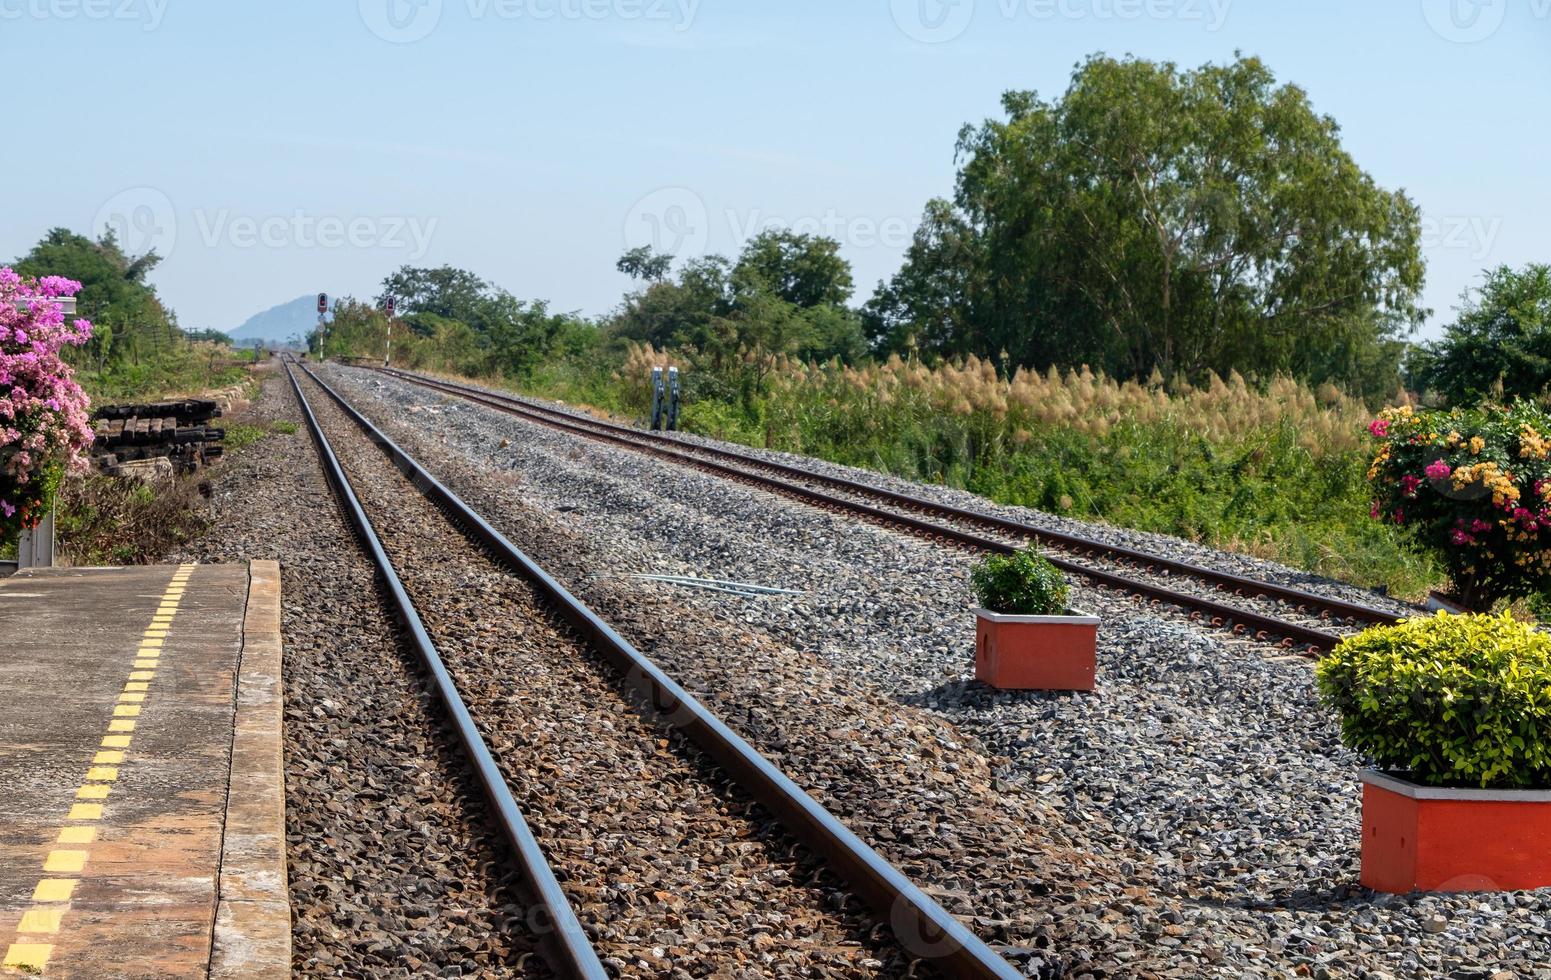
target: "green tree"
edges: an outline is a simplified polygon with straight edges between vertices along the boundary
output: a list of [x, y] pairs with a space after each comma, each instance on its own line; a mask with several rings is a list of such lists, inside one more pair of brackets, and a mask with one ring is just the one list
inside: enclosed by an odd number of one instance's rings
[[[853, 359], [866, 353], [860, 318], [843, 304], [853, 289], [850, 264], [840, 256], [838, 241], [776, 229], [764, 232], [748, 242], [736, 262], [715, 255], [687, 261], [674, 279], [665, 271], [626, 298], [609, 323], [614, 335], [660, 347], [678, 347], [703, 354], [712, 370], [723, 372], [741, 370], [745, 361], [782, 353], [817, 359]], [[661, 258], [638, 248], [619, 260], [621, 270], [641, 269]]]
[[629, 275], [634, 279], [641, 279], [649, 281], [659, 281], [666, 278], [671, 269], [674, 256], [670, 254], [655, 254], [651, 246], [647, 245], [628, 250], [616, 263], [617, 270]]
[[1413, 387], [1443, 396], [1456, 406], [1469, 407], [1488, 398], [1502, 401], [1551, 395], [1551, 264], [1531, 264], [1518, 271], [1504, 265], [1484, 272], [1484, 281], [1476, 295], [1466, 291], [1456, 320], [1447, 326], [1442, 339], [1415, 349], [1407, 360], [1408, 378]]
[[32, 276], [57, 275], [80, 281], [83, 287], [77, 298], [79, 315], [93, 322], [96, 328], [84, 355], [100, 371], [118, 361], [134, 361], [174, 349], [184, 341], [173, 314], [164, 306], [146, 277], [161, 261], [154, 251], [136, 257], [124, 254], [111, 228], [96, 241], [63, 228], [54, 228], [13, 265], [18, 273]]
[[460, 320], [473, 326], [477, 322], [489, 288], [486, 282], [471, 272], [448, 266], [436, 268], [420, 268], [404, 266], [384, 279], [381, 292], [374, 302], [383, 307], [389, 297], [395, 298], [396, 310], [417, 332], [428, 333], [433, 322], [416, 315], [429, 314], [445, 319]]
[[1418, 208], [1402, 193], [1379, 189], [1342, 148], [1336, 122], [1313, 111], [1303, 90], [1277, 81], [1257, 58], [1181, 72], [1173, 64], [1095, 56], [1078, 66], [1063, 98], [1047, 103], [1032, 92], [1010, 92], [1002, 99], [1006, 117], [962, 130], [958, 146], [962, 164], [953, 209], [934, 202], [900, 273], [881, 287], [866, 311], [869, 334], [888, 347], [913, 336], [930, 353], [994, 356], [1005, 349], [1015, 363], [1039, 367], [1088, 363], [1125, 377], [1293, 371], [1305, 379], [1386, 388], [1396, 380], [1401, 337], [1426, 315], [1417, 302], [1423, 278]]
[[850, 264], [839, 253], [840, 243], [830, 238], [776, 229], [762, 232], [746, 244], [739, 258], [737, 270], [751, 287], [756, 284], [773, 292], [783, 300], [798, 307], [841, 306], [850, 298], [854, 288]]

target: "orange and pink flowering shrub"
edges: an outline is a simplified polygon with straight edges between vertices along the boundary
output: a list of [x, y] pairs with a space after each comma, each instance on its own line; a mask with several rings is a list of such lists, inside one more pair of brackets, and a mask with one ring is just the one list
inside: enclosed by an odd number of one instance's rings
[[1368, 426], [1380, 446], [1367, 475], [1374, 492], [1371, 517], [1410, 529], [1419, 540], [1434, 550], [1449, 571], [1458, 595], [1469, 607], [1486, 612], [1498, 599], [1512, 599], [1546, 591], [1551, 585], [1551, 415], [1532, 403], [1521, 402], [1511, 407], [1489, 406], [1474, 410], [1418, 411], [1406, 406], [1386, 410]]
[[23, 278], [8, 267], [0, 267], [0, 538], [37, 524], [67, 471], [85, 466], [85, 452], [94, 438], [88, 419], [88, 400], [61, 355], [65, 346], [80, 346], [90, 338], [91, 324], [82, 318], [67, 322], [57, 298], [76, 295], [81, 284], [61, 277]]

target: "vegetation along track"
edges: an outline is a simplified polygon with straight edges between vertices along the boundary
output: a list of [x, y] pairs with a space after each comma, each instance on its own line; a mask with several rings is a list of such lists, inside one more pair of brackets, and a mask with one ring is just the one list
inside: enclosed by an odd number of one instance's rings
[[[561, 411], [523, 399], [394, 368], [373, 368], [395, 378], [461, 398], [547, 426], [618, 445], [776, 491], [820, 506], [903, 528], [930, 538], [988, 552], [1007, 553], [1031, 541], [1065, 553], [1047, 555], [1056, 566], [1103, 586], [1176, 606], [1209, 625], [1296, 647], [1315, 657], [1334, 647], [1341, 637], [1329, 624], [1351, 627], [1393, 623], [1397, 617], [1388, 611], [1261, 580], [947, 504], [726, 449], [691, 443], [665, 435]], [[1213, 593], [1228, 592], [1254, 608], [1222, 602]]]
[[[293, 370], [290, 377], [327, 471], [430, 669], [517, 855], [533, 907], [546, 910], [549, 959], [563, 975], [594, 977], [614, 972], [685, 975], [762, 973], [784, 963], [816, 976], [897, 975], [921, 959], [948, 976], [1013, 977], [1021, 975], [733, 732], [309, 371], [306, 385]], [[330, 398], [314, 411], [303, 390], [314, 386]]]

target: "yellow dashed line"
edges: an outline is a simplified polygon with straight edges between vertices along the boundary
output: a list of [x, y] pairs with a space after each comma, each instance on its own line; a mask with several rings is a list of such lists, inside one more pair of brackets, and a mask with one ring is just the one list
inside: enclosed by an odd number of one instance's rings
[[78, 873], [83, 869], [88, 855], [88, 851], [57, 849], [49, 852], [44, 862], [43, 871], [51, 873]]
[[20, 969], [30, 972], [41, 973], [45, 966], [52, 952], [52, 944], [22, 943], [14, 943], [8, 949], [0, 966]]
[[[137, 648], [132, 671], [116, 701], [108, 728], [83, 782], [76, 791], [76, 800], [106, 800], [123, 764], [141, 711], [158, 667], [160, 654], [194, 566], [183, 564], [173, 576]], [[39, 879], [31, 899], [39, 905], [24, 912], [16, 930], [18, 940], [58, 933], [74, 893], [78, 878], [46, 877]], [[82, 824], [60, 828], [56, 843], [63, 845], [90, 845], [96, 841], [98, 829], [94, 824], [103, 818], [103, 802], [76, 802], [71, 805], [66, 820]], [[0, 968], [42, 974], [52, 954], [53, 944], [31, 941], [16, 941], [7, 946]], [[91, 852], [74, 848], [58, 848], [48, 851], [42, 870], [49, 875], [80, 875], [84, 869]]]
[[76, 879], [58, 879], [46, 878], [40, 880], [32, 895], [32, 902], [66, 902], [71, 899], [76, 883]]

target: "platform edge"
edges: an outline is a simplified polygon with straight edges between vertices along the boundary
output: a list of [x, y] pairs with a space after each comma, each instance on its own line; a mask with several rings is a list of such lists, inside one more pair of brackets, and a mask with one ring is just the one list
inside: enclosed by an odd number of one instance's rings
[[250, 561], [249, 583], [239, 670], [230, 784], [210, 970], [210, 978], [278, 978], [291, 976], [291, 921], [285, 849], [282, 646], [280, 608], [280, 569], [277, 561]]

